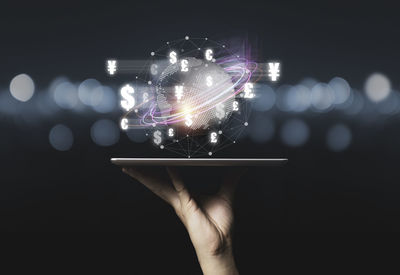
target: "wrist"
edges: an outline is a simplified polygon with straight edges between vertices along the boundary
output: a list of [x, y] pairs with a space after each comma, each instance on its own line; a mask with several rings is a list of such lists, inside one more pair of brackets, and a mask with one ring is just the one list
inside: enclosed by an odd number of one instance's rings
[[237, 275], [239, 274], [236, 268], [232, 248], [228, 247], [221, 252], [217, 254], [205, 253], [201, 253], [203, 254], [198, 253], [198, 259], [202, 270], [204, 275], [212, 275], [216, 274], [221, 275]]

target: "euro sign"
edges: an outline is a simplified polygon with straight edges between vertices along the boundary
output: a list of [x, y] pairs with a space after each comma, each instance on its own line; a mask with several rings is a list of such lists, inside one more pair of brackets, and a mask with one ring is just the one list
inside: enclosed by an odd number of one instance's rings
[[121, 107], [125, 109], [126, 111], [130, 111], [135, 105], [135, 99], [133, 96], [134, 92], [134, 88], [128, 84], [122, 87], [120, 92], [123, 99], [120, 103], [121, 103]]

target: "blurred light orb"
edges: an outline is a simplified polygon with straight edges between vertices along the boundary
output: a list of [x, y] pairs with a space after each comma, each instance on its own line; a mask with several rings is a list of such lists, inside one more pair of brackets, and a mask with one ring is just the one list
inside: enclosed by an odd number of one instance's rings
[[389, 79], [384, 75], [380, 73], [374, 73], [367, 78], [365, 85], [365, 91], [367, 95], [368, 98], [373, 102], [379, 102], [383, 100], [390, 94], [391, 90], [391, 84]]
[[0, 112], [4, 113], [8, 115], [14, 115], [18, 113], [19, 112], [18, 103], [18, 102], [14, 100], [10, 93], [5, 91], [3, 92], [4, 91], [0, 92]]
[[352, 135], [351, 131], [346, 125], [342, 124], [336, 124], [329, 129], [326, 137], [326, 141], [328, 146], [330, 150], [337, 152], [345, 150], [350, 144], [352, 139]]
[[145, 131], [138, 129], [129, 129], [131, 130], [126, 131], [126, 133], [129, 139], [133, 142], [138, 143], [142, 143], [148, 140], [148, 135], [147, 137]]
[[332, 89], [334, 91], [334, 95], [335, 101], [334, 99], [334, 104], [339, 105], [344, 103], [349, 99], [351, 91], [350, 85], [348, 83], [345, 79], [338, 77], [334, 77], [328, 84]]
[[57, 124], [57, 125], [53, 127], [50, 131], [49, 136], [49, 141], [52, 147], [57, 150], [60, 151], [66, 151], [72, 148], [73, 142], [74, 139], [72, 131], [66, 126], [62, 124]]
[[327, 84], [323, 83], [318, 83], [312, 88], [311, 93], [311, 103], [317, 112], [318, 111], [322, 112], [327, 111], [331, 108], [335, 100], [335, 96], [334, 92], [331, 87]]
[[91, 106], [91, 103], [93, 91], [101, 86], [100, 82], [95, 79], [90, 78], [85, 80], [79, 85], [78, 90], [78, 96], [80, 100], [83, 104]]
[[394, 91], [390, 93], [388, 97], [387, 97], [383, 100], [377, 103], [377, 109], [381, 114], [390, 115], [398, 112], [399, 110], [400, 105], [399, 92], [395, 91]]
[[276, 104], [279, 110], [286, 112], [292, 111], [289, 102], [289, 93], [293, 86], [287, 85], [286, 84], [281, 86], [277, 89], [277, 99]]
[[300, 83], [300, 85], [302, 85], [306, 87], [311, 90], [318, 82], [318, 81], [312, 78], [307, 78], [303, 79]]
[[352, 89], [351, 95], [349, 101], [344, 105], [340, 105], [344, 108], [346, 104], [348, 106], [342, 110], [347, 114], [350, 115], [355, 115], [361, 112], [364, 107], [365, 104], [363, 95], [359, 91]]
[[264, 115], [260, 114], [257, 114], [252, 116], [252, 121], [249, 125], [249, 135], [252, 141], [256, 142], [257, 143], [264, 143], [270, 140], [271, 140], [274, 135], [275, 131], [275, 126], [273, 121], [269, 118]]
[[95, 143], [100, 146], [109, 146], [113, 145], [118, 142], [120, 136], [118, 127], [113, 121], [106, 119], [96, 121], [92, 126], [91, 129], [91, 137], [94, 142]]
[[26, 74], [19, 74], [12, 79], [9, 86], [10, 92], [13, 97], [19, 101], [24, 102], [28, 101], [33, 95], [34, 93], [35, 86], [33, 81], [31, 77]]
[[117, 104], [117, 100], [116, 96], [114, 92], [110, 87], [106, 86], [103, 86], [96, 88], [92, 94], [91, 103], [92, 108], [97, 112], [102, 113], [107, 113], [111, 112], [115, 109]]
[[62, 82], [55, 88], [53, 96], [55, 101], [58, 106], [64, 109], [73, 109], [78, 103], [78, 93], [76, 85], [73, 84], [69, 82]]
[[296, 147], [304, 145], [308, 139], [310, 134], [310, 131], [308, 126], [303, 120], [297, 119], [291, 119], [284, 123], [284, 124], [281, 129], [280, 133], [283, 143], [287, 145], [292, 147]]
[[262, 84], [260, 84], [255, 87], [257, 96], [256, 100], [255, 100], [253, 105], [253, 109], [261, 112], [271, 110], [274, 105], [276, 100], [276, 96], [274, 91], [270, 86]]
[[297, 112], [301, 112], [306, 111], [309, 107], [311, 103], [311, 92], [306, 86], [300, 85], [296, 85], [291, 88], [288, 93], [288, 100], [287, 104], [291, 111]]

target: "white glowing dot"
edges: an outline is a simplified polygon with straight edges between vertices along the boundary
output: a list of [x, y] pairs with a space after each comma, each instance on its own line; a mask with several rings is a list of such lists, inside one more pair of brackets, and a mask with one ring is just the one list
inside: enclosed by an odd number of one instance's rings
[[154, 123], [151, 125], [154, 127], [157, 125]]
[[233, 141], [233, 143], [236, 143], [236, 141]]
[[29, 101], [28, 100], [33, 96], [34, 92], [34, 83], [30, 76], [26, 74], [20, 74], [16, 76], [15, 76], [10, 83], [10, 87], [9, 85], [11, 95], [16, 99], [23, 102]]
[[190, 158], [190, 155], [187, 157]]
[[219, 130], [218, 133], [221, 134], [222, 134], [222, 130]]
[[223, 48], [225, 48], [225, 45], [222, 45]]
[[391, 85], [390, 80], [384, 75], [379, 73], [375, 73], [368, 77], [368, 78], [365, 84], [365, 90], [368, 97], [371, 101], [375, 102], [379, 102], [383, 100], [390, 94], [391, 90]]
[[164, 145], [160, 145], [160, 148], [163, 149], [164, 149]]
[[136, 114], [138, 111], [138, 109], [133, 110], [135, 111]]
[[209, 152], [208, 155], [211, 156], [212, 154], [212, 152]]
[[248, 122], [245, 122], [244, 125], [247, 126], [248, 126]]
[[152, 83], [152, 81], [148, 81], [148, 84], [151, 85]]
[[169, 42], [166, 42], [166, 44], [169, 44]]
[[208, 38], [205, 38], [205, 40], [208, 40]]
[[138, 76], [136, 76], [136, 79], [138, 79]]
[[154, 56], [155, 54], [155, 52], [151, 52], [151, 56]]
[[201, 50], [201, 48], [198, 48], [198, 50]]
[[185, 39], [188, 40], [189, 40], [189, 36], [185, 36]]

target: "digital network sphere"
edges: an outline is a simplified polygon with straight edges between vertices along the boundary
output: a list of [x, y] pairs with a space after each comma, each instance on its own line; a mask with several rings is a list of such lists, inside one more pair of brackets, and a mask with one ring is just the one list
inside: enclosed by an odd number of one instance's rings
[[210, 156], [229, 145], [235, 144], [241, 134], [247, 126], [251, 108], [247, 106], [255, 96], [251, 80], [253, 73], [257, 68], [257, 64], [247, 59], [243, 49], [229, 49], [223, 44], [204, 38], [185, 38], [165, 43], [159, 50], [151, 52], [151, 59], [141, 63], [136, 60], [121, 61], [107, 60], [107, 69], [111, 75], [117, 72], [137, 72], [135, 79], [121, 87], [121, 106], [126, 112], [121, 121], [121, 129], [131, 131], [128, 136], [137, 136], [133, 140], [142, 140], [139, 135], [145, 135], [158, 148], [186, 157], [194, 157], [206, 155]]
[[[173, 124], [183, 129], [186, 127], [191, 130], [207, 129], [214, 124], [224, 120], [229, 117], [232, 112], [235, 92], [231, 77], [222, 67], [210, 61], [190, 57], [186, 59], [187, 61], [187, 71], [182, 71], [181, 66], [177, 63], [171, 64], [161, 72], [159, 79], [156, 85], [156, 99], [158, 107], [160, 111], [158, 115], [168, 124]], [[177, 99], [177, 93], [181, 93], [178, 100]]]

